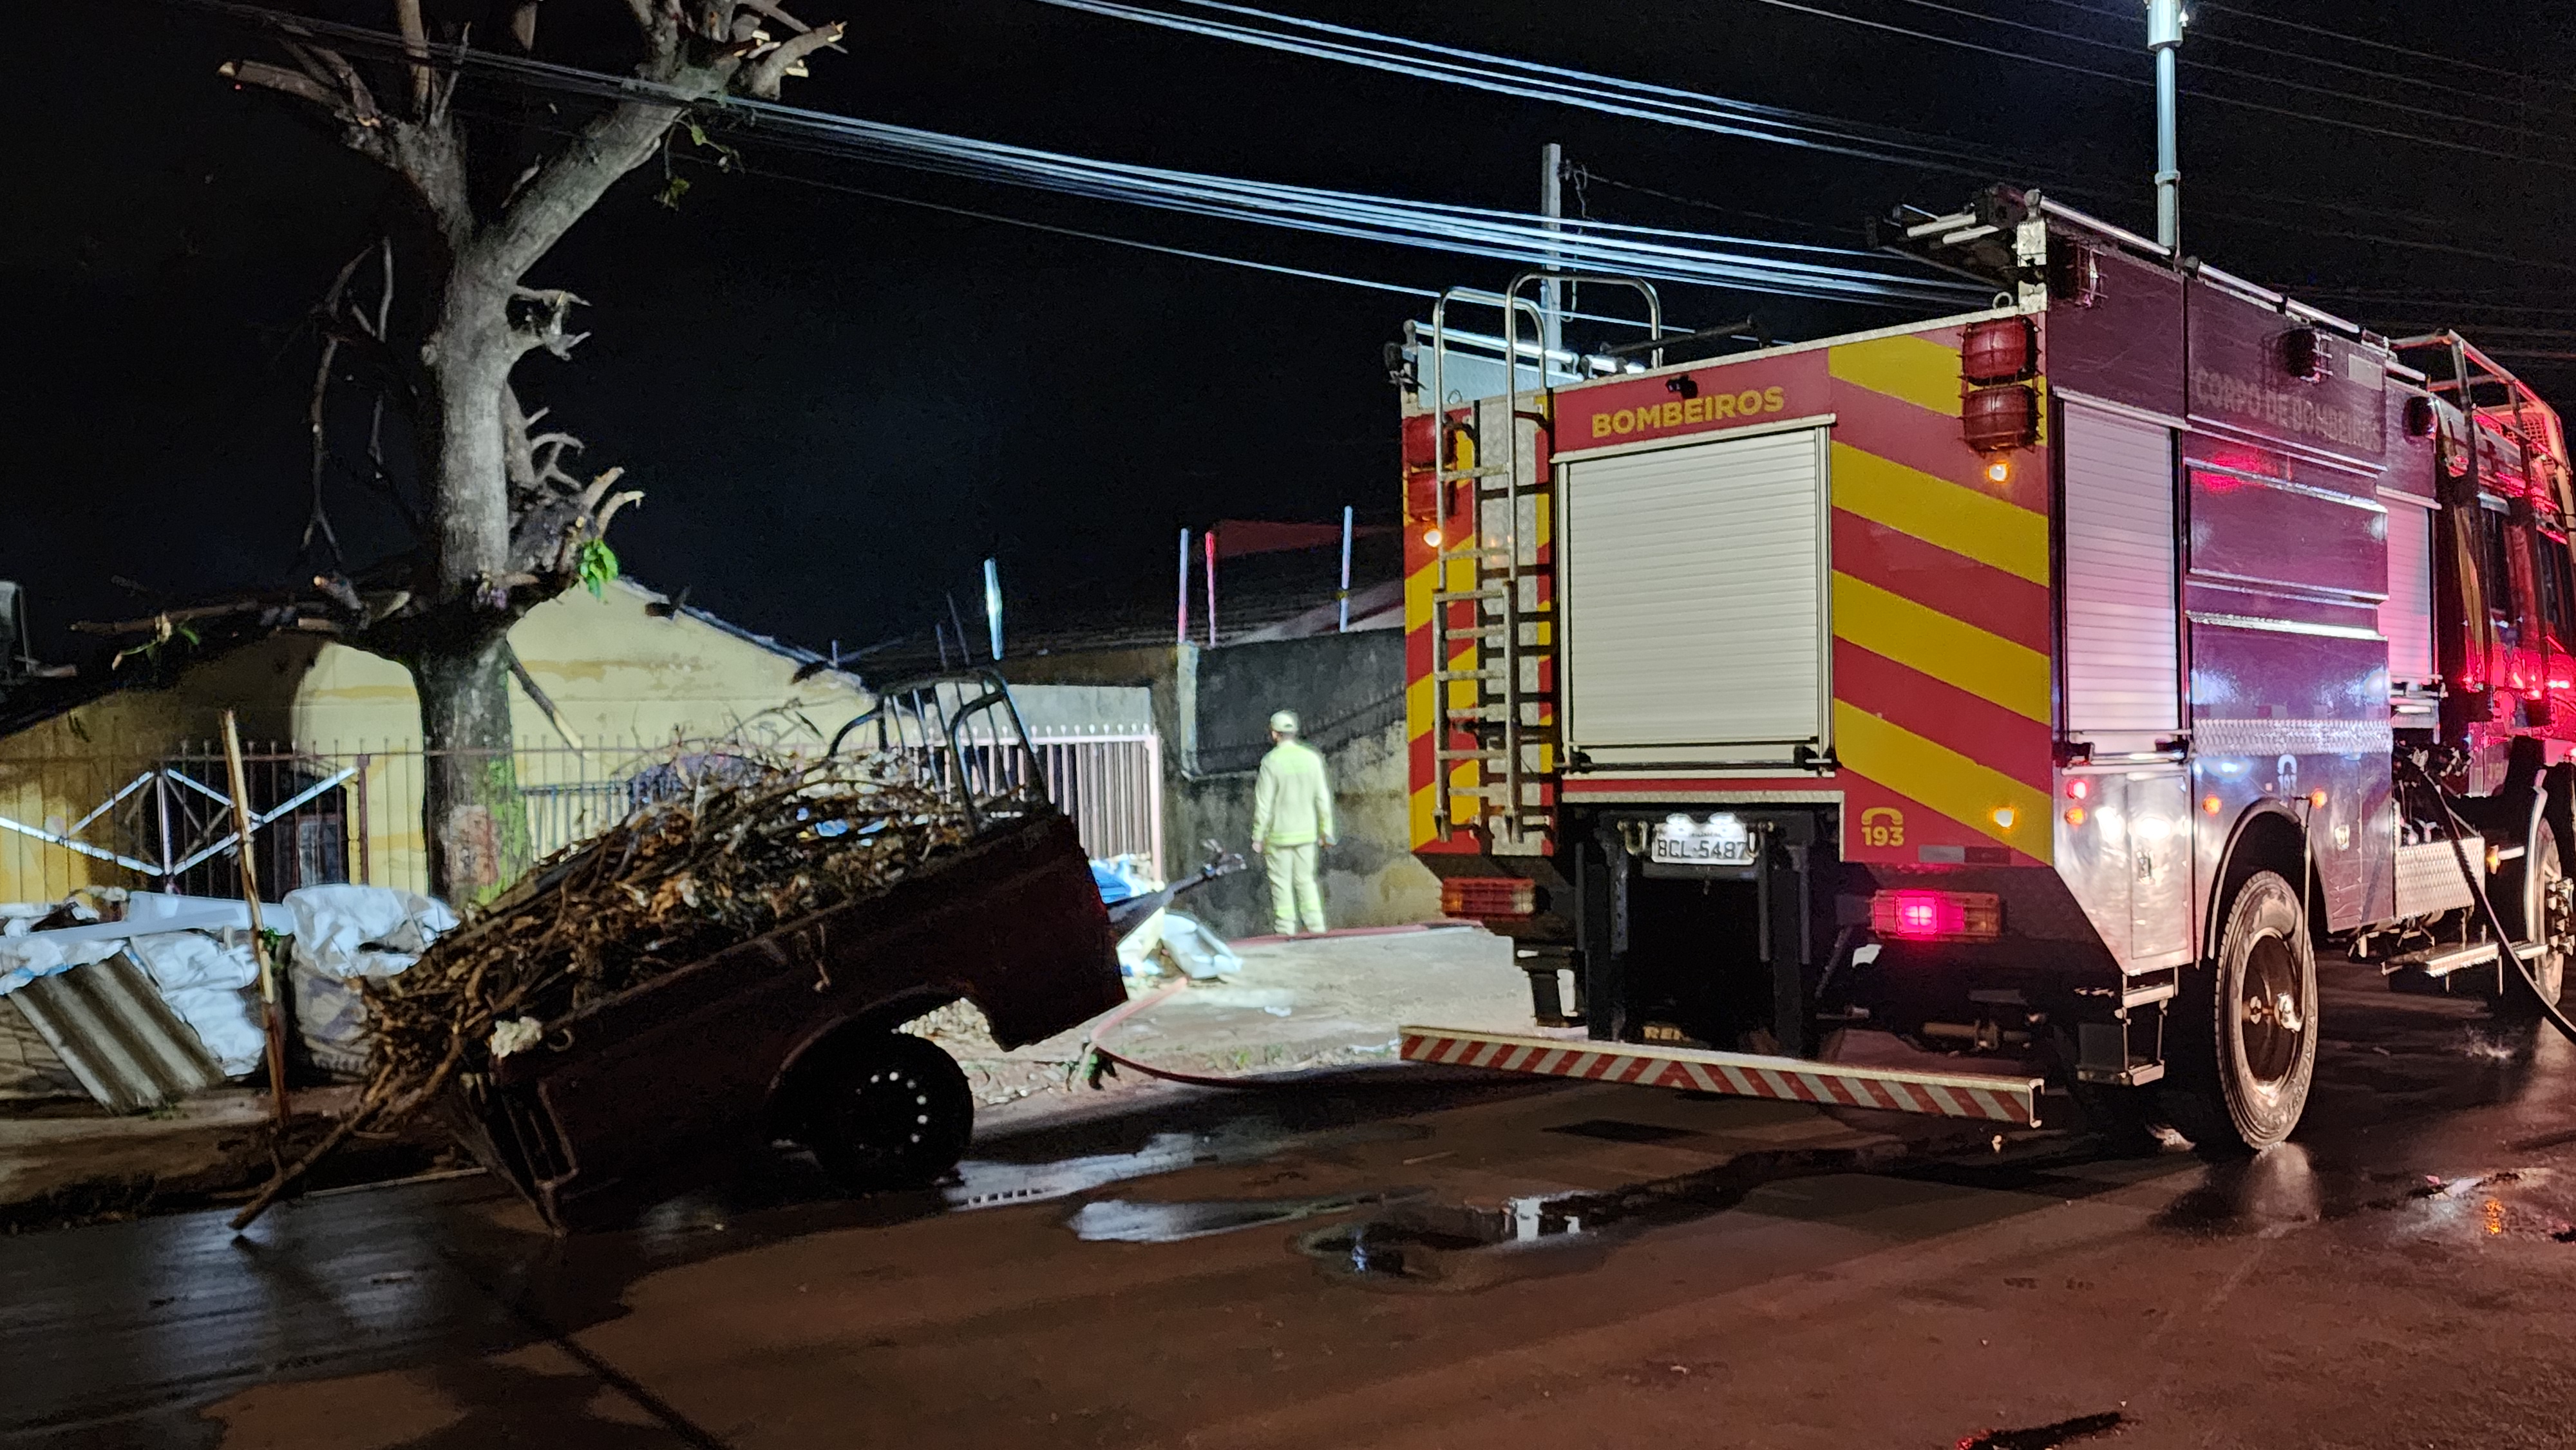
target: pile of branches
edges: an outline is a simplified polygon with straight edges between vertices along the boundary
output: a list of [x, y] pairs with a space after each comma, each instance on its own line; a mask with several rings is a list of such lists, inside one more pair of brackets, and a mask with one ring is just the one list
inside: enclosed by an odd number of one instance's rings
[[487, 1070], [495, 1050], [532, 1049], [550, 1025], [586, 1004], [622, 992], [810, 913], [883, 890], [937, 854], [966, 840], [966, 823], [950, 803], [894, 756], [842, 756], [820, 761], [728, 755], [657, 773], [674, 794], [641, 806], [608, 831], [542, 862], [526, 880], [437, 942], [408, 971], [366, 986], [374, 1039], [369, 1078], [355, 1107], [314, 1150], [272, 1182], [233, 1222], [243, 1227], [316, 1162], [351, 1135], [394, 1132], [463, 1075]]

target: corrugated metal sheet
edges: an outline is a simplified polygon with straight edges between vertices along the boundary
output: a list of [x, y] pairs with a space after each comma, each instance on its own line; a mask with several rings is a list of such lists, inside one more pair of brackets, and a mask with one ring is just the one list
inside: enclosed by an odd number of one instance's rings
[[2174, 525], [2175, 471], [2171, 431], [2070, 402], [2065, 405], [2064, 544], [2065, 708], [2069, 732], [2170, 732], [2179, 727], [2179, 662]]
[[137, 1111], [221, 1084], [225, 1078], [196, 1035], [165, 1003], [146, 974], [126, 954], [121, 954], [29, 983], [7, 996], [95, 1099], [115, 1112]]

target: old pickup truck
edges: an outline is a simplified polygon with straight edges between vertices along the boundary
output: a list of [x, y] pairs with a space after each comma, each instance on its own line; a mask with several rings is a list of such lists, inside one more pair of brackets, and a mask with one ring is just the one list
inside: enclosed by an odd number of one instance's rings
[[975, 1106], [963, 1071], [934, 1043], [896, 1028], [951, 1001], [973, 1001], [1006, 1049], [1064, 1031], [1125, 1001], [1110, 922], [1072, 821], [1051, 805], [1016, 709], [997, 675], [941, 676], [886, 689], [832, 744], [888, 753], [937, 789], [966, 826], [968, 839], [876, 893], [816, 912], [545, 1024], [546, 1049], [508, 1055], [450, 1093], [442, 1108], [451, 1128], [486, 1167], [516, 1185], [558, 1230], [613, 1225], [663, 1197], [710, 1181], [782, 1138], [808, 1146], [830, 1176], [849, 1192], [923, 1184], [951, 1169], [969, 1143]]

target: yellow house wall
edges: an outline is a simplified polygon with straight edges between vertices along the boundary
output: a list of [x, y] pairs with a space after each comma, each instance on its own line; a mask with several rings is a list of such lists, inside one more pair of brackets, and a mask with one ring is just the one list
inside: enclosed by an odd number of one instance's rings
[[[402, 666], [317, 635], [287, 635], [251, 645], [189, 669], [169, 689], [121, 691], [0, 741], [0, 816], [60, 831], [157, 760], [219, 740], [222, 711], [231, 707], [254, 754], [275, 748], [329, 760], [330, 771], [364, 763], [350, 799], [352, 876], [416, 889], [427, 879], [420, 823], [420, 727], [416, 695]], [[593, 818], [616, 807], [614, 791], [576, 788], [624, 775], [642, 755], [674, 741], [748, 733], [790, 744], [825, 737], [866, 703], [844, 678], [826, 673], [797, 683], [795, 661], [691, 617], [655, 618], [644, 607], [659, 596], [620, 580], [596, 598], [579, 590], [536, 607], [512, 632], [512, 642], [529, 674], [558, 707], [582, 748], [576, 751], [523, 690], [510, 691], [523, 783], [540, 789], [530, 815], [541, 850], [605, 822]], [[0, 900], [56, 899], [82, 884], [151, 887], [149, 877], [0, 829]]]

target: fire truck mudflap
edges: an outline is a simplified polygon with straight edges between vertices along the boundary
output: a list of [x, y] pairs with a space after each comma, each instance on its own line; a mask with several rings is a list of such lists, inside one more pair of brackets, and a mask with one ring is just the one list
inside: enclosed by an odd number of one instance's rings
[[1400, 1029], [1402, 1057], [1407, 1061], [1853, 1108], [1890, 1110], [2037, 1127], [2044, 1080], [2036, 1077], [1886, 1069], [1684, 1047], [1546, 1038], [1408, 1025]]

